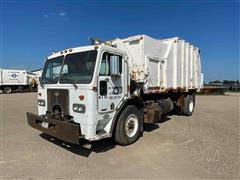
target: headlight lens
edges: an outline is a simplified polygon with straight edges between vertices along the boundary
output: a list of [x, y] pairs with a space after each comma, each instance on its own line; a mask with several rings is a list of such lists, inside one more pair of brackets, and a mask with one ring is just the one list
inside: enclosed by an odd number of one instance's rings
[[81, 113], [85, 113], [86, 107], [85, 109], [85, 105], [81, 104], [73, 104], [73, 111], [76, 112]]
[[41, 106], [45, 106], [46, 102], [45, 104], [45, 100], [41, 99], [38, 99], [38, 105]]

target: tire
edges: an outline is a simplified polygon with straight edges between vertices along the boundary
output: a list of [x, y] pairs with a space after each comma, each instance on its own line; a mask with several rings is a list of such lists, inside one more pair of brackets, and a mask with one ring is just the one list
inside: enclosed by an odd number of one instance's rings
[[128, 145], [133, 143], [136, 141], [137, 141], [141, 134], [143, 123], [142, 113], [136, 107], [132, 105], [130, 105], [126, 107], [121, 114], [118, 119], [114, 133], [114, 140], [117, 144], [122, 145]]
[[187, 116], [192, 116], [195, 106], [195, 94], [191, 94], [193, 95], [187, 95], [184, 99], [184, 101], [183, 114]]
[[6, 86], [2, 89], [3, 93], [4, 93], [8, 94], [12, 92], [12, 88], [10, 86]]

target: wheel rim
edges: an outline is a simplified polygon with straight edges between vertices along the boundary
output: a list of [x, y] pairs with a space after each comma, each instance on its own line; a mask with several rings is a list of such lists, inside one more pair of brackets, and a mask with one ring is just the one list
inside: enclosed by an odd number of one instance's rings
[[133, 137], [136, 133], [138, 129], [139, 124], [138, 123], [138, 119], [136, 115], [134, 114], [130, 114], [127, 118], [125, 128], [125, 132], [128, 137]]
[[192, 112], [193, 110], [194, 105], [193, 101], [190, 101], [189, 106], [189, 111]]

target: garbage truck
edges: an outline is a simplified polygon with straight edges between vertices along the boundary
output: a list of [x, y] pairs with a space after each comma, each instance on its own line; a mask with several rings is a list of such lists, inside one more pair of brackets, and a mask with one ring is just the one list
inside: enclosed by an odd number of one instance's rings
[[66, 49], [52, 54], [46, 58], [40, 84], [38, 88], [38, 115], [27, 111], [27, 121], [30, 126], [58, 139], [70, 143], [79, 144], [79, 139], [85, 139], [91, 141], [112, 137], [117, 144], [124, 145], [132, 144], [142, 136], [144, 123], [157, 123], [161, 118], [174, 111], [181, 115], [190, 116], [193, 114], [196, 100], [195, 93], [201, 89], [201, 67], [200, 52], [199, 48], [182, 39], [177, 37], [165, 39], [155, 39], [146, 35], [137, 35], [122, 39], [118, 38], [106, 42], [96, 43], [92, 45]]
[[7, 69], [1, 69], [0, 67], [0, 91], [1, 89], [3, 93], [11, 93], [17, 90], [26, 90], [31, 91], [38, 88], [37, 87], [37, 86], [39, 82], [39, 76], [34, 73], [26, 71], [26, 70]]

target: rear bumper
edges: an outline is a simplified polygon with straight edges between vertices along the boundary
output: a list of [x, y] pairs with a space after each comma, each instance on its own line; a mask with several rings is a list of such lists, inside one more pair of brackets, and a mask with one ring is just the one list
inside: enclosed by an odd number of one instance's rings
[[[76, 144], [79, 144], [80, 130], [80, 126], [81, 125], [68, 122], [52, 119], [48, 119], [32, 113], [27, 112], [27, 118], [28, 124], [32, 127], [41, 131], [52, 136], [62, 140], [68, 142]], [[42, 122], [48, 123], [48, 128], [44, 128], [42, 125]]]

